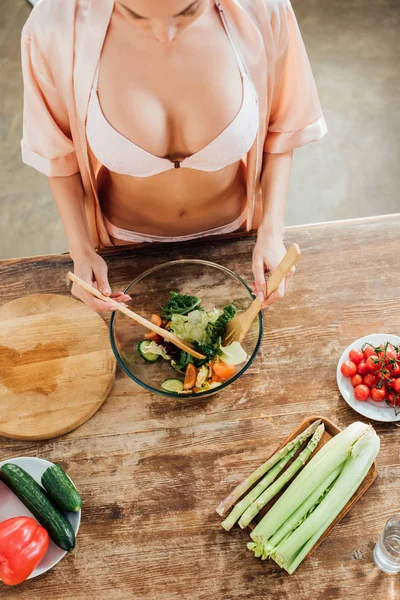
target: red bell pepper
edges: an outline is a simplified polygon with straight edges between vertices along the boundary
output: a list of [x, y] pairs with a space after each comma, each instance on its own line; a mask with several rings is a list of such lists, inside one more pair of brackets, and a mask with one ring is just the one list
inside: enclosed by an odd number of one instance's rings
[[0, 523], [0, 580], [7, 585], [16, 585], [25, 581], [42, 560], [46, 553], [49, 545], [49, 536], [46, 530], [39, 525], [33, 518], [27, 517], [12, 518]]

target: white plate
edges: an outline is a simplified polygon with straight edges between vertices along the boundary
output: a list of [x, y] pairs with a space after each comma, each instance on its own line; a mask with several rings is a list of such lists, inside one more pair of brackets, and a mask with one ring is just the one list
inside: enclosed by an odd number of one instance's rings
[[341, 372], [340, 368], [343, 362], [349, 360], [348, 356], [351, 349], [360, 348], [366, 343], [369, 343], [376, 347], [386, 342], [389, 342], [396, 346], [400, 344], [400, 337], [395, 335], [387, 334], [371, 334], [357, 340], [346, 348], [339, 360], [337, 370], [337, 381], [339, 389], [344, 399], [348, 404], [352, 408], [357, 412], [362, 415], [373, 420], [385, 422], [391, 422], [400, 421], [400, 413], [396, 416], [393, 408], [384, 401], [379, 403], [374, 402], [370, 398], [366, 401], [359, 401], [354, 398], [354, 389], [349, 378], [345, 377]]
[[[23, 516], [34, 517], [24, 505], [7, 487], [4, 483], [0, 482], [0, 495], [1, 499], [0, 508], [0, 522], [14, 517]], [[0, 462], [0, 467], [7, 463], [12, 463], [22, 468], [28, 473], [40, 484], [42, 475], [47, 468], [54, 464], [43, 459], [32, 457], [19, 457], [10, 459]], [[67, 553], [63, 550], [59, 548], [51, 541], [46, 554], [39, 565], [31, 574], [28, 579], [36, 577], [46, 572], [55, 566]], [[74, 513], [65, 513], [73, 528], [76, 536], [78, 532], [81, 518], [81, 511]]]

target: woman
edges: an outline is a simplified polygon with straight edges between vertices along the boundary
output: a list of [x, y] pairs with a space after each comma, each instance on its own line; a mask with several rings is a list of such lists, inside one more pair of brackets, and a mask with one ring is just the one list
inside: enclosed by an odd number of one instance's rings
[[[22, 32], [22, 49], [25, 96], [24, 107], [23, 160], [49, 177], [50, 186], [61, 217], [76, 274], [121, 302], [128, 298], [120, 292], [111, 294], [105, 261], [96, 253], [96, 248], [134, 242], [177, 241], [241, 230], [259, 229], [252, 259], [256, 292], [265, 299], [265, 271], [275, 269], [284, 255], [284, 211], [293, 149], [323, 137], [326, 129], [309, 62], [289, 0], [43, 0], [35, 7]], [[96, 310], [113, 309], [75, 286], [72, 292]], [[283, 295], [287, 281], [265, 303], [270, 304]]]

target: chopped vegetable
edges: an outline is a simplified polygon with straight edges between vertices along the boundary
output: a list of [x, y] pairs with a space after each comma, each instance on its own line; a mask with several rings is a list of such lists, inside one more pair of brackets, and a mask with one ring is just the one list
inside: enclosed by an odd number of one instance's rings
[[161, 385], [161, 388], [166, 391], [176, 393], [180, 393], [184, 390], [184, 386], [182, 381], [178, 379], [176, 379], [170, 378], [163, 381]]
[[299, 444], [301, 444], [310, 437], [311, 437], [321, 422], [321, 420], [318, 420], [313, 423], [305, 430], [295, 438], [289, 442], [282, 448], [276, 452], [265, 462], [253, 472], [232, 491], [219, 505], [215, 511], [221, 516], [222, 516], [230, 509], [243, 494], [248, 490], [266, 473], [277, 463]]
[[173, 366], [175, 370], [183, 374], [185, 374], [188, 364], [193, 363], [198, 360], [196, 359], [195, 359], [190, 355], [184, 351], [180, 351], [180, 356], [178, 361], [175, 360], [171, 361], [171, 365]]
[[138, 351], [141, 356], [148, 362], [155, 362], [158, 358], [160, 356], [166, 360], [170, 360], [170, 357], [165, 350], [164, 347], [156, 343], [155, 341], [146, 340], [138, 343]]
[[144, 338], [147, 340], [152, 340], [158, 343], [161, 341], [161, 336], [159, 336], [156, 332], [150, 331], [144, 335]]
[[227, 364], [232, 365], [237, 365], [241, 364], [247, 360], [247, 354], [239, 342], [236, 341], [225, 347], [221, 345], [220, 350], [219, 356], [220, 360]]
[[223, 338], [227, 324], [236, 314], [236, 309], [232, 303], [224, 308], [222, 313], [214, 323], [209, 323], [206, 329], [208, 339], [203, 342], [199, 340], [196, 347], [210, 358], [213, 358], [219, 351], [221, 340]]
[[163, 317], [169, 319], [175, 314], [187, 315], [187, 314], [195, 309], [200, 304], [201, 300], [197, 297], [170, 291], [170, 298], [168, 302], [162, 307], [162, 313]]
[[198, 371], [195, 386], [199, 389], [205, 384], [208, 378], [209, 374], [209, 369], [206, 365], [202, 365]]
[[279, 478], [276, 482], [269, 487], [252, 503], [239, 520], [239, 525], [243, 528], [247, 526], [258, 513], [292, 478], [305, 464], [317, 446], [321, 438], [324, 431], [324, 425], [322, 422], [315, 431], [311, 439], [308, 443], [306, 447], [283, 474]]
[[186, 370], [184, 382], [184, 388], [185, 390], [189, 390], [193, 388], [194, 387], [196, 383], [197, 373], [197, 368], [191, 363], [189, 363]]
[[[156, 341], [158, 344], [161, 340], [161, 338], [156, 332], [150, 331], [144, 335], [144, 339], [148, 339]], [[150, 321], [155, 325], [159, 327], [161, 327], [163, 323], [162, 319], [159, 315], [155, 314], [154, 313], [151, 317]]]
[[156, 314], [152, 314], [151, 319], [150, 319], [153, 324], [159, 327], [161, 327], [163, 323], [161, 316], [160, 316]]
[[207, 327], [209, 323], [209, 316], [207, 312], [202, 310], [195, 310], [186, 315], [176, 314], [172, 315], [170, 323], [170, 330], [176, 335], [189, 342], [207, 342], [208, 340]]
[[213, 363], [212, 364], [212, 368], [215, 374], [223, 380], [224, 380], [228, 379], [234, 375], [235, 371], [235, 366], [231, 365], [225, 363], [220, 360], [218, 360]]

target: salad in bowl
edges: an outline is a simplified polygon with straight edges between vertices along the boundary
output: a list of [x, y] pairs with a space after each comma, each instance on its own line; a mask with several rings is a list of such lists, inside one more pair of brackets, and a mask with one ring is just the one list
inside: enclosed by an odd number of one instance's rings
[[160, 387], [165, 391], [184, 394], [189, 393], [199, 393], [212, 390], [220, 386], [223, 382], [232, 378], [240, 366], [247, 361], [248, 357], [246, 352], [238, 341], [225, 346], [223, 344], [227, 323], [236, 315], [236, 309], [233, 302], [221, 309], [215, 307], [210, 310], [205, 310], [199, 297], [171, 291], [169, 299], [161, 309], [160, 314], [153, 313], [151, 321], [155, 324], [170, 331], [185, 341], [190, 343], [201, 353], [205, 355], [206, 359], [197, 359], [161, 337], [157, 333], [151, 332], [145, 334], [143, 339], [137, 343], [137, 352], [143, 360], [149, 363], [154, 363], [161, 359], [169, 362], [176, 374], [163, 380]]
[[[250, 288], [241, 277], [225, 266], [201, 259], [187, 258], [156, 264], [145, 270], [142, 262], [133, 264], [133, 271], [138, 270], [137, 275], [124, 291], [132, 297], [127, 306], [150, 321], [152, 317], [155, 324], [172, 330], [189, 344], [197, 347], [206, 360], [198, 361], [183, 353], [174, 345], [166, 343], [120, 311], [116, 311], [111, 317], [110, 328], [110, 342], [119, 365], [128, 377], [144, 389], [159, 396], [178, 399], [204, 398], [222, 391], [242, 377], [254, 362], [261, 345], [263, 334], [263, 313], [258, 313], [241, 345], [225, 346], [224, 341], [226, 326], [236, 312], [240, 314], [247, 310], [254, 300], [254, 296]], [[147, 264], [155, 260], [151, 255]]]

